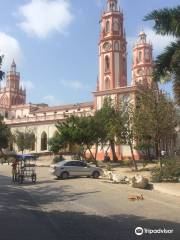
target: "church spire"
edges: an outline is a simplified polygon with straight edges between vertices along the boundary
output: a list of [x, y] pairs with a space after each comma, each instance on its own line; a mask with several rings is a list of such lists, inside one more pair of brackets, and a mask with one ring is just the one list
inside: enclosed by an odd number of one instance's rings
[[153, 66], [152, 51], [152, 46], [151, 44], [147, 42], [147, 36], [144, 31], [141, 31], [139, 34], [138, 39], [133, 49], [133, 56], [132, 75], [132, 85], [141, 85], [148, 86], [153, 88], [157, 88], [157, 84], [154, 83], [152, 79]]
[[142, 31], [139, 33], [139, 37], [138, 42], [139, 44], [143, 44], [146, 43], [146, 38], [147, 36], [144, 31]]
[[16, 71], [16, 64], [13, 58], [13, 61], [11, 65], [11, 71], [15, 73]]

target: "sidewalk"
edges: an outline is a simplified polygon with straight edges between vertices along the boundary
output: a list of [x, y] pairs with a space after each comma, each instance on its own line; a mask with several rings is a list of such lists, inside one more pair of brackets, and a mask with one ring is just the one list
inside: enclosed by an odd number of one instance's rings
[[[166, 193], [167, 194], [176, 196], [180, 197], [180, 182], [178, 183], [153, 183], [153, 190], [158, 191], [162, 193]], [[116, 173], [130, 177], [133, 177], [136, 173], [131, 171], [129, 168], [125, 168], [119, 167], [114, 169]], [[149, 179], [150, 179], [150, 171], [142, 171], [137, 173], [140, 174]]]
[[173, 195], [180, 197], [180, 183], [153, 183], [154, 189], [155, 190], [159, 191], [160, 192], [168, 194]]

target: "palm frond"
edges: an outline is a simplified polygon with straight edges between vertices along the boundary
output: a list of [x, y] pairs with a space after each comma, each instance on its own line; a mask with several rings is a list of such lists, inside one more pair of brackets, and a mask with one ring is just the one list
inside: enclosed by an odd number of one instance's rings
[[176, 37], [179, 37], [180, 35], [180, 6], [178, 6], [174, 8], [164, 8], [159, 10], [155, 10], [153, 11], [149, 14], [144, 17], [144, 21], [151, 20], [155, 21], [154, 27], [153, 27], [157, 34], [166, 35], [172, 35]]
[[4, 72], [0, 70], [0, 81], [2, 81], [5, 75], [5, 73]]
[[157, 81], [166, 82], [172, 80], [173, 76], [176, 71], [180, 66], [180, 41], [175, 41], [177, 42], [173, 42], [168, 46], [167, 46], [163, 53], [158, 56], [157, 57], [155, 63], [153, 75], [154, 80]]

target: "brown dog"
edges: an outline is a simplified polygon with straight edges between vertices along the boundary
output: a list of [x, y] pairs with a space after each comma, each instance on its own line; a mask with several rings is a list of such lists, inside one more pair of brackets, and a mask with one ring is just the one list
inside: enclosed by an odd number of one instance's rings
[[142, 194], [140, 195], [132, 195], [127, 198], [132, 201], [140, 200], [144, 200], [144, 198]]

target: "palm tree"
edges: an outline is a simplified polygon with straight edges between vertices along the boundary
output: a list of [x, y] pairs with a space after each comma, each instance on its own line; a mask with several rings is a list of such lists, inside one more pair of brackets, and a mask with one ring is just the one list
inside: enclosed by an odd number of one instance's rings
[[154, 80], [157, 81], [164, 82], [171, 81], [173, 82], [173, 86], [175, 97], [176, 100], [178, 105], [180, 105], [180, 6], [178, 6], [174, 8], [166, 8], [152, 11], [151, 13], [145, 16], [144, 20], [152, 20], [155, 22], [153, 27], [157, 34], [164, 35], [172, 35], [175, 39], [175, 41], [170, 43], [164, 50], [162, 54], [158, 55], [155, 61], [154, 76]]
[[[4, 76], [5, 73], [2, 71], [1, 72], [1, 68], [3, 56], [0, 56], [0, 84], [2, 80], [3, 80]], [[1, 86], [2, 85], [0, 85], [0, 86]]]

